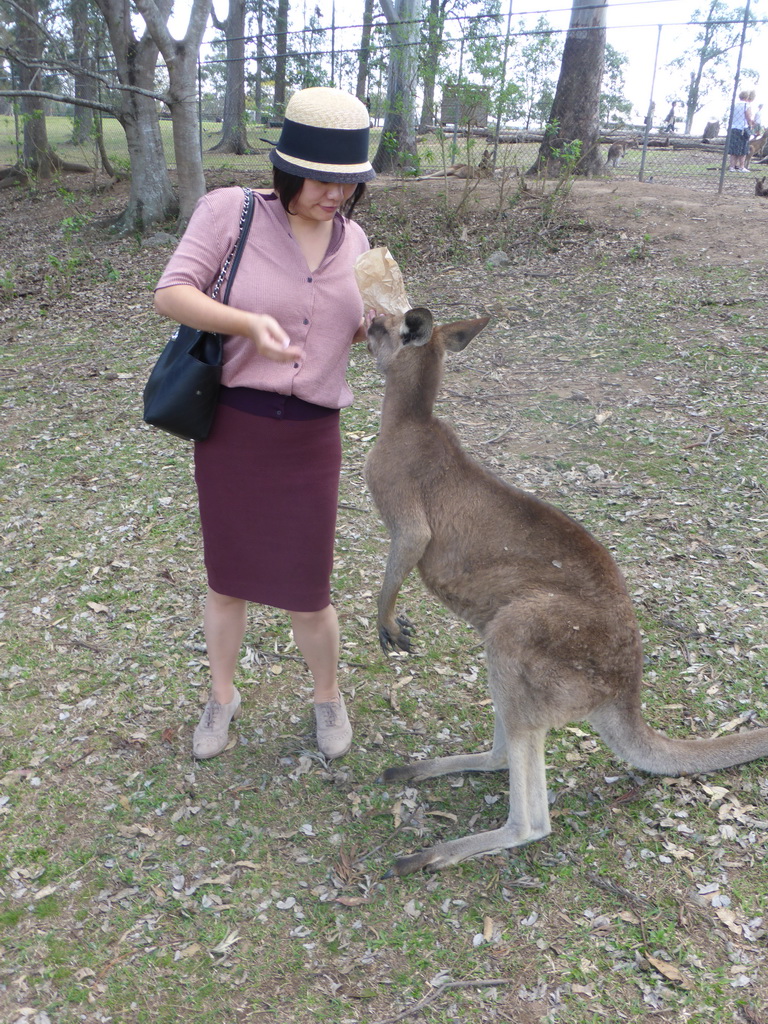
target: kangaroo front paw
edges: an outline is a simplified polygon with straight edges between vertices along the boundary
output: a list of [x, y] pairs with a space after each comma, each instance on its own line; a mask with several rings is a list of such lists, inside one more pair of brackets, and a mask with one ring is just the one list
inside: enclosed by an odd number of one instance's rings
[[395, 620], [396, 629], [392, 629], [383, 623], [379, 625], [379, 638], [381, 646], [385, 653], [398, 650], [410, 652], [411, 648], [411, 637], [415, 629], [405, 616], [398, 616]]

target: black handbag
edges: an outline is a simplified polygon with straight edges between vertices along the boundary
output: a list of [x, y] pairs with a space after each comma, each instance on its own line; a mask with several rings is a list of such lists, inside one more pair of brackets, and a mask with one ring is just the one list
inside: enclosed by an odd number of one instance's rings
[[[223, 362], [223, 339], [221, 334], [180, 325], [170, 338], [153, 369], [143, 391], [143, 418], [148, 424], [185, 439], [201, 441], [206, 439], [210, 431], [218, 400]], [[253, 215], [253, 197], [250, 189], [244, 188], [244, 203], [241, 215], [238, 241], [222, 268], [210, 297], [216, 298], [231, 265], [222, 302], [227, 303]]]

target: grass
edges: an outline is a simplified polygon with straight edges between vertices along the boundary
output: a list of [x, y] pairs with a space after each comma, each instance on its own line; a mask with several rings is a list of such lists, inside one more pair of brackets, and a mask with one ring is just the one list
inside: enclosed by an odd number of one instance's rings
[[[720, 153], [704, 152], [689, 153], [672, 149], [648, 148], [644, 170], [644, 181], [674, 181], [714, 191], [718, 188]], [[203, 166], [206, 171], [230, 171], [242, 174], [256, 172], [270, 178], [271, 168], [267, 156], [270, 146], [262, 140], [277, 140], [279, 131], [252, 124], [249, 129], [253, 152], [242, 156], [218, 153], [213, 150], [221, 131], [220, 123], [205, 120], [202, 125]], [[457, 139], [449, 132], [442, 138], [437, 134], [420, 136], [417, 146], [421, 169], [425, 173], [449, 167], [453, 163], [478, 162], [487, 141], [483, 138]], [[65, 159], [95, 168], [99, 166], [98, 153], [94, 145], [72, 145], [71, 140], [73, 123], [70, 117], [48, 115], [46, 119], [47, 137], [54, 150]], [[538, 143], [507, 144], [501, 143], [498, 148], [497, 167], [513, 174], [518, 170], [523, 172], [533, 164], [538, 152]], [[108, 117], [103, 119], [105, 148], [111, 160], [119, 167], [128, 166], [128, 153], [124, 133], [118, 121]], [[13, 115], [0, 115], [0, 167], [17, 163], [16, 126]], [[619, 169], [608, 172], [614, 177], [638, 177], [640, 169], [640, 150], [629, 150]], [[172, 122], [161, 118], [160, 129], [168, 167], [173, 168], [175, 159], [172, 138]], [[380, 128], [372, 127], [370, 151], [372, 158], [379, 146]], [[632, 258], [641, 259], [645, 257], [648, 244], [641, 239]]]
[[[393, 1020], [546, 1022], [758, 1020], [768, 1010], [763, 914], [766, 886], [765, 763], [680, 781], [642, 776], [624, 766], [580, 724], [552, 732], [547, 743], [554, 834], [542, 842], [432, 876], [384, 877], [396, 853], [494, 825], [506, 816], [507, 779], [500, 775], [440, 779], [402, 790], [376, 782], [384, 767], [404, 758], [482, 748], [491, 736], [481, 644], [471, 630], [447, 617], [412, 577], [400, 602], [419, 628], [412, 657], [385, 658], [376, 645], [374, 604], [387, 545], [360, 473], [377, 428], [380, 383], [364, 352], [356, 353], [350, 375], [357, 403], [343, 415], [345, 455], [334, 591], [343, 633], [341, 680], [355, 720], [356, 745], [343, 761], [327, 766], [313, 754], [308, 677], [281, 614], [252, 608], [240, 676], [246, 710], [231, 751], [209, 763], [192, 762], [189, 742], [208, 683], [201, 629], [203, 578], [188, 447], [141, 424], [138, 395], [166, 328], [150, 310], [149, 290], [168, 255], [125, 240], [94, 240], [69, 220], [82, 206], [58, 197], [45, 230], [63, 270], [51, 270], [43, 240], [33, 258], [43, 277], [38, 296], [10, 298], [4, 314], [13, 327], [0, 351], [4, 414], [2, 570], [5, 590], [0, 703], [0, 1018], [16, 1021], [26, 1006], [60, 1024], [261, 1021], [379, 1024]], [[532, 265], [562, 268], [513, 296], [526, 333], [495, 323], [448, 368], [440, 407], [483, 461], [567, 509], [610, 545], [627, 576], [645, 637], [648, 721], [676, 735], [707, 734], [750, 712], [766, 716], [764, 402], [768, 381], [759, 304], [748, 304], [738, 324], [723, 304], [701, 304], [702, 293], [729, 300], [746, 282], [654, 251], [646, 260], [599, 264], [588, 248], [577, 256], [534, 256]], [[409, 288], [443, 318], [511, 300], [482, 260], [408, 268]], [[650, 277], [674, 300], [675, 322], [645, 300]], [[626, 314], [616, 327], [616, 297], [623, 297]], [[120, 279], [93, 272], [109, 263]], [[439, 989], [441, 971], [458, 985]]]

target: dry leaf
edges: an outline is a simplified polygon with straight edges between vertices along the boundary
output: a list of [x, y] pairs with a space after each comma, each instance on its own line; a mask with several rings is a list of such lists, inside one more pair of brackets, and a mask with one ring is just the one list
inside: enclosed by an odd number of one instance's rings
[[648, 963], [661, 974], [670, 981], [680, 984], [684, 988], [689, 988], [690, 984], [676, 967], [671, 963], [655, 958], [651, 956], [647, 956]]
[[191, 943], [191, 944], [178, 951], [174, 959], [181, 959], [191, 957], [199, 953], [202, 947], [197, 943]]
[[35, 892], [33, 897], [35, 901], [42, 899], [56, 892], [56, 886], [48, 885]]
[[733, 911], [725, 908], [720, 908], [715, 911], [716, 915], [725, 926], [734, 934], [740, 936], [742, 935], [742, 930], [740, 925], [736, 923], [736, 916]]
[[618, 916], [621, 921], [635, 925], [640, 925], [640, 919], [636, 915], [629, 911], [620, 912]]
[[729, 721], [721, 726], [712, 733], [712, 738], [733, 731], [750, 720], [753, 713], [749, 711]]
[[393, 822], [395, 828], [398, 828], [402, 823], [401, 811], [402, 809], [402, 801], [398, 799], [395, 802], [392, 808]]
[[434, 810], [436, 811], [428, 811], [425, 813], [429, 816], [433, 816], [443, 818], [451, 821], [457, 823], [459, 818], [454, 814], [447, 812], [440, 811]]
[[403, 910], [406, 916], [412, 919], [416, 919], [421, 916], [422, 911], [420, 907], [417, 906], [415, 899], [412, 899], [406, 903]]

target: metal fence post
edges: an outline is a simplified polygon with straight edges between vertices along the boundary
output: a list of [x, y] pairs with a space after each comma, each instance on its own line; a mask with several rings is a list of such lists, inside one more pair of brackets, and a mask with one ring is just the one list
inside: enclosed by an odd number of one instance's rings
[[645, 122], [645, 128], [641, 158], [641, 162], [638, 179], [640, 182], [644, 181], [644, 174], [645, 164], [648, 146], [648, 139], [652, 127], [653, 115], [655, 109], [654, 96], [655, 81], [658, 63], [662, 26], [658, 25], [656, 50], [654, 60], [653, 72], [649, 100], [648, 110]]
[[198, 120], [199, 144], [201, 159], [203, 154], [203, 129], [202, 106], [202, 67], [199, 55], [198, 56], [197, 64], [198, 96]]
[[492, 165], [495, 170], [497, 160], [498, 144], [500, 132], [500, 125], [502, 113], [502, 92], [506, 84], [507, 70], [507, 64], [509, 51], [511, 28], [512, 6], [512, 0], [510, 0], [507, 18], [507, 28], [504, 47], [504, 53], [502, 71], [502, 76], [499, 88], [499, 97], [497, 109], [496, 125], [494, 136], [494, 144]]

